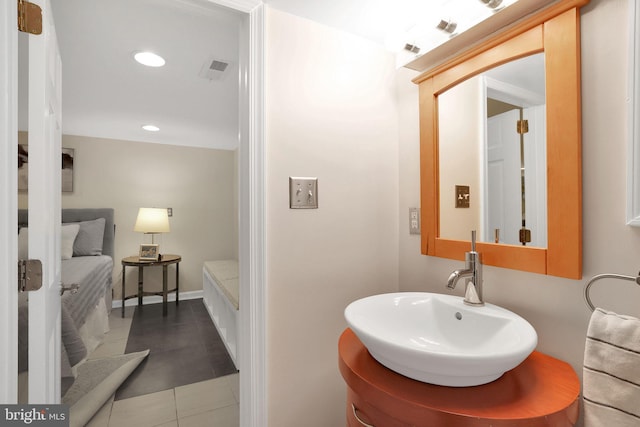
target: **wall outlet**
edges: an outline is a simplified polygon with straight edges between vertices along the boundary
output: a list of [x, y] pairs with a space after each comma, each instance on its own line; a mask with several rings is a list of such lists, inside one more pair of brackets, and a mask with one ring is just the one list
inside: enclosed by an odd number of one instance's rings
[[168, 217], [172, 217], [173, 215], [173, 209], [171, 208], [167, 208], [167, 211]]
[[421, 234], [420, 223], [420, 209], [418, 208], [409, 208], [409, 228], [410, 234], [417, 234], [417, 235]]

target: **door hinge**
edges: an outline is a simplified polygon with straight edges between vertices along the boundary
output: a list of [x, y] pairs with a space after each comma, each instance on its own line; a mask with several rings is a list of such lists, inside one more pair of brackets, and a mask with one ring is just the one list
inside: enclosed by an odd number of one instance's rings
[[17, 0], [18, 10], [18, 30], [22, 32], [38, 35], [42, 33], [42, 9], [37, 5], [24, 0]]
[[526, 245], [526, 244], [531, 242], [531, 232], [530, 230], [523, 227], [519, 231], [519, 240], [522, 245]]
[[526, 134], [529, 130], [528, 120], [523, 120], [525, 119], [521, 120], [518, 120], [517, 123], [517, 133], [521, 135]]
[[18, 288], [20, 292], [39, 290], [42, 286], [42, 264], [40, 260], [18, 260]]

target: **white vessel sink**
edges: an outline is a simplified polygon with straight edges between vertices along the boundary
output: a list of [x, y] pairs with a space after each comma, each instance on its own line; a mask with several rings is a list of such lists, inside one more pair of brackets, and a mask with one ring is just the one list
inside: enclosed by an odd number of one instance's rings
[[537, 335], [533, 327], [525, 320], [513, 312], [491, 304], [475, 307], [464, 305], [462, 297], [433, 293], [405, 292], [375, 295], [352, 302], [345, 310], [345, 317], [349, 326], [376, 360], [393, 371], [416, 380], [439, 385], [460, 387], [480, 385], [496, 380], [505, 372], [514, 368], [527, 358], [537, 345]]

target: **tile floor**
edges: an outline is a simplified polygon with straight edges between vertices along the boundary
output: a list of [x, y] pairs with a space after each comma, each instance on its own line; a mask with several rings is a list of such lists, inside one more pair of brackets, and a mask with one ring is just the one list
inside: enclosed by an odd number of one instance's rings
[[[88, 427], [154, 427], [239, 427], [239, 373], [233, 374], [157, 392], [115, 401], [113, 396], [90, 421]], [[110, 316], [111, 330], [103, 342], [88, 358], [97, 358], [124, 353], [135, 307], [127, 307], [124, 318], [120, 318], [120, 309], [114, 309]]]

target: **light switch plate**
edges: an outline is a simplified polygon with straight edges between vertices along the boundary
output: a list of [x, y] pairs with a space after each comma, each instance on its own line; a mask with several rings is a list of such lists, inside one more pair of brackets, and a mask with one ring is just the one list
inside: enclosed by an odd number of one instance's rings
[[289, 177], [290, 209], [318, 209], [317, 181], [317, 177]]
[[470, 208], [470, 187], [467, 185], [455, 185], [455, 208]]

